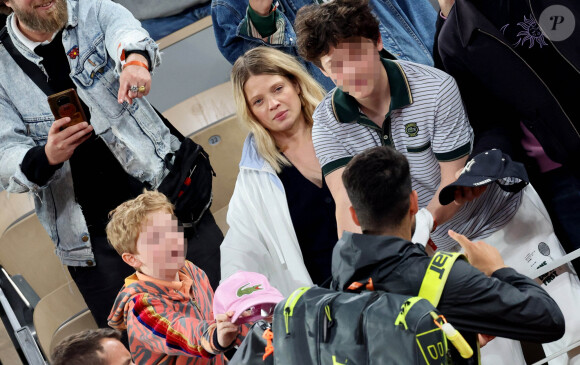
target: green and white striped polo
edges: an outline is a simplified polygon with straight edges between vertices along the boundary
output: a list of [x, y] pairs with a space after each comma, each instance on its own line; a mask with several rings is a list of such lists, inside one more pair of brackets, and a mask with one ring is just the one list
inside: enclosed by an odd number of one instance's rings
[[[473, 138], [473, 131], [468, 121], [456, 83], [452, 77], [440, 70], [411, 62], [382, 59], [388, 77], [391, 93], [391, 104], [381, 129], [362, 113], [355, 99], [337, 88], [328, 93], [314, 113], [313, 139], [315, 150], [325, 176], [344, 166], [357, 154], [369, 148], [384, 145], [391, 146], [406, 156], [409, 162], [413, 189], [418, 192], [420, 209], [428, 205], [438, 188], [441, 178], [439, 162], [452, 161], [470, 154]], [[503, 227], [513, 216], [519, 206], [521, 194], [511, 194], [505, 192], [493, 183], [480, 198], [463, 206], [452, 219], [439, 227], [431, 236], [440, 249], [450, 249], [456, 244], [446, 233], [448, 229], [452, 229], [472, 239], [483, 239]]]

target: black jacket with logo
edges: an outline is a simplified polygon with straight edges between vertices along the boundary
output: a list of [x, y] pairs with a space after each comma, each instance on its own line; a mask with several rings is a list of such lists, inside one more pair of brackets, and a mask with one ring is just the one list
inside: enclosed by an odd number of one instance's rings
[[[437, 308], [455, 328], [459, 330], [470, 344], [474, 345], [478, 333], [534, 342], [552, 342], [562, 337], [565, 330], [565, 323], [563, 315], [555, 301], [539, 286], [532, 280], [509, 268], [500, 269], [494, 272], [490, 278], [463, 260], [457, 260], [450, 272]], [[371, 276], [376, 287], [395, 293], [414, 296], [418, 295], [421, 284], [431, 258], [426, 254], [422, 246], [397, 237], [387, 236], [375, 236], [345, 232], [334, 248], [332, 260], [333, 290], [345, 290], [353, 281], [364, 281]]]
[[[471, 123], [474, 129], [476, 141], [472, 155], [493, 148], [499, 148], [519, 161], [526, 158], [520, 143], [522, 133], [519, 123], [523, 122], [539, 141], [547, 154], [552, 160], [562, 163], [576, 173], [580, 173], [580, 161], [577, 157], [580, 153], [580, 121], [568, 116], [537, 71], [515, 52], [506, 38], [479, 10], [480, 0], [457, 0], [445, 21], [439, 17], [437, 25], [436, 43], [434, 49], [436, 66], [453, 76], [457, 82]], [[566, 62], [572, 66], [568, 70], [580, 70], [580, 30], [576, 29], [565, 41], [552, 42], [546, 37], [546, 42], [556, 49], [561, 61]], [[548, 0], [529, 0], [521, 3], [528, 7], [532, 16], [537, 20], [542, 11], [554, 3]], [[574, 0], [564, 0], [557, 3], [565, 6], [575, 14], [580, 14], [580, 3]]]

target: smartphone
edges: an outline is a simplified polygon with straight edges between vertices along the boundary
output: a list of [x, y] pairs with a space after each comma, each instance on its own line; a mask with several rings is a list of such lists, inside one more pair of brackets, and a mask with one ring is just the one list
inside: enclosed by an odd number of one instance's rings
[[62, 127], [61, 130], [73, 125], [86, 121], [88, 122], [81, 104], [75, 89], [72, 88], [67, 90], [48, 96], [48, 102], [52, 112], [56, 120], [67, 117], [71, 118], [71, 121]]

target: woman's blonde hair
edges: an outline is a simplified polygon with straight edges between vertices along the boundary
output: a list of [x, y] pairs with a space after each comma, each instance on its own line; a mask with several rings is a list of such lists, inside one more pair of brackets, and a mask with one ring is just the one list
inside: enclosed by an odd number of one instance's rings
[[170, 214], [174, 214], [173, 206], [164, 194], [156, 191], [144, 191], [142, 194], [133, 199], [123, 203], [109, 213], [109, 222], [106, 227], [106, 232], [108, 240], [113, 247], [119, 254], [128, 253], [137, 254], [136, 246], [138, 238], [143, 226], [146, 222], [147, 216], [151, 213], [159, 211], [164, 211]]
[[263, 127], [253, 114], [246, 98], [244, 90], [245, 84], [251, 76], [264, 75], [279, 75], [287, 78], [298, 86], [300, 90], [299, 96], [305, 121], [310, 128], [313, 123], [312, 115], [315, 109], [325, 94], [323, 89], [308, 73], [305, 69], [294, 57], [273, 48], [265, 47], [258, 47], [248, 51], [235, 62], [231, 74], [234, 97], [236, 104], [238, 116], [244, 125], [250, 129], [254, 136], [258, 152], [276, 171], [280, 172], [283, 166], [290, 164], [277, 147], [274, 139], [267, 129]]

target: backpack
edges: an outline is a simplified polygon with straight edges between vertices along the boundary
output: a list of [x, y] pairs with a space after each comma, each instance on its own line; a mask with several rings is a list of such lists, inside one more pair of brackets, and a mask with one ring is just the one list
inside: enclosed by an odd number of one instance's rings
[[[209, 156], [201, 146], [188, 138], [182, 140], [180, 148], [175, 153], [175, 158], [171, 164], [172, 154], [168, 154], [165, 158], [166, 165], [169, 170], [168, 174], [162, 181], [157, 190], [165, 195], [175, 206], [175, 214], [185, 228], [187, 233], [192, 230], [186, 230], [191, 227], [195, 231], [195, 226], [212, 203], [212, 177], [216, 175], [209, 161]], [[190, 236], [192, 232], [185, 236]]]
[[273, 350], [272, 341], [272, 328], [271, 324], [264, 320], [259, 320], [253, 324], [242, 343], [238, 348], [228, 364], [231, 365], [241, 364], [250, 365], [273, 365], [274, 361], [271, 352]]
[[436, 308], [451, 267], [460, 254], [436, 253], [426, 272], [419, 295], [415, 297], [380, 291], [340, 292], [318, 287], [306, 287], [298, 289], [275, 307], [273, 327], [274, 364], [330, 364], [334, 365], [377, 364], [451, 364], [451, 360], [447, 338], [440, 326], [443, 318]]

